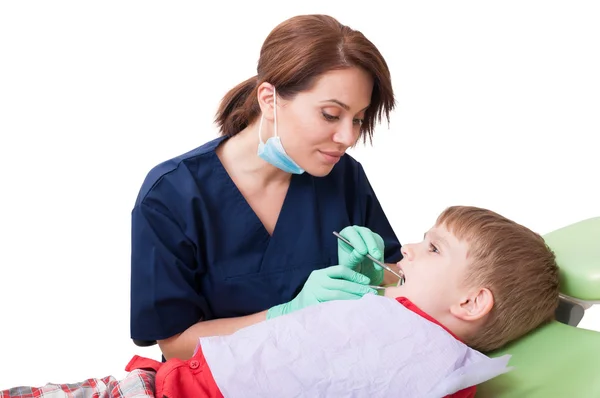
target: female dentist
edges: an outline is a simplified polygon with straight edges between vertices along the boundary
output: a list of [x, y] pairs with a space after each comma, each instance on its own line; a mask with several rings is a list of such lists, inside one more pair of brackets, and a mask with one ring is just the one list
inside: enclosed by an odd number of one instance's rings
[[[165, 359], [176, 357], [186, 360], [192, 356], [199, 336], [230, 334], [243, 327], [323, 301], [342, 299], [356, 299], [373, 290], [367, 285], [395, 281], [364, 257], [368, 253], [380, 260], [393, 264], [401, 259], [400, 245], [360, 164], [345, 152], [360, 139], [372, 136], [375, 123], [388, 115], [395, 105], [389, 70], [377, 48], [360, 33], [325, 15], [304, 15], [285, 20], [269, 34], [262, 47], [256, 75], [238, 85], [225, 95], [215, 118], [222, 135], [187, 153], [159, 164], [150, 171], [141, 187], [132, 214], [131, 301], [131, 337], [138, 346], [158, 343]], [[340, 231], [355, 246], [354, 250], [340, 245], [332, 231]]]

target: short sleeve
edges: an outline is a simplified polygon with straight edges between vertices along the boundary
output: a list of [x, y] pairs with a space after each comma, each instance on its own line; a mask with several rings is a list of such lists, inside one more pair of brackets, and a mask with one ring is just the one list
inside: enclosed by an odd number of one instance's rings
[[401, 245], [369, 181], [363, 168], [359, 162], [358, 167], [358, 176], [360, 191], [364, 197], [364, 204], [366, 208], [365, 213], [365, 226], [382, 237], [384, 241], [385, 247], [384, 259], [385, 263], [395, 263], [401, 260], [403, 257], [401, 253]]
[[204, 271], [203, 265], [198, 263], [195, 244], [183, 233], [181, 228], [170, 213], [167, 207], [160, 203], [159, 199], [153, 197], [152, 206], [143, 201], [138, 202], [132, 211], [131, 262], [131, 297], [130, 318], [131, 338], [135, 340], [155, 340], [164, 339], [182, 332], [205, 317], [208, 306], [197, 285], [198, 275]]

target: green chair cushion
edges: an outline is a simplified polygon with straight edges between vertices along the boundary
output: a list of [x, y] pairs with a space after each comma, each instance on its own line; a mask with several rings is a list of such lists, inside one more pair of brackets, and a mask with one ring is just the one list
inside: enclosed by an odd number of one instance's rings
[[[556, 321], [539, 328], [520, 339], [494, 352], [487, 354], [493, 357], [509, 354], [513, 356], [508, 364], [515, 367], [512, 371], [479, 385], [476, 398], [549, 397], [600, 397], [600, 332], [577, 328]], [[600, 217], [595, 217], [569, 225], [544, 235], [545, 242], [555, 252], [560, 270], [561, 292], [566, 295], [584, 301], [600, 301]]]
[[560, 270], [561, 290], [563, 294], [583, 301], [600, 301], [600, 217], [595, 217], [572, 224], [544, 235], [544, 239], [548, 245], [555, 253]]
[[579, 397], [600, 397], [600, 332], [573, 327], [555, 321], [539, 328], [529, 334], [497, 351], [488, 354], [491, 358], [511, 353], [510, 366], [515, 366], [513, 370], [479, 385], [476, 398], [496, 398]]

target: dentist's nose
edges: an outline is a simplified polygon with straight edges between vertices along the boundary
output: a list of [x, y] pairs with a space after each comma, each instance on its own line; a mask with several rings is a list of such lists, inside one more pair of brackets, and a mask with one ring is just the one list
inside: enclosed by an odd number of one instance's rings
[[334, 136], [334, 140], [335, 142], [343, 145], [348, 148], [354, 146], [358, 138], [358, 129], [352, 124], [348, 125], [344, 125], [339, 127]]

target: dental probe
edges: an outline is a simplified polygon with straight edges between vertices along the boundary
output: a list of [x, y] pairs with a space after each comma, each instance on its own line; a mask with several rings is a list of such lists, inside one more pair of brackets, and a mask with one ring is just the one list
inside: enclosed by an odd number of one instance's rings
[[[366, 257], [391, 273], [400, 279], [400, 284], [404, 284], [404, 275], [399, 274], [393, 270], [386, 264], [376, 259], [369, 254], [367, 252]], [[338, 232], [334, 231], [333, 234], [339, 239], [350, 246], [350, 247], [354, 248], [354, 246], [348, 240], [341, 236]]]

